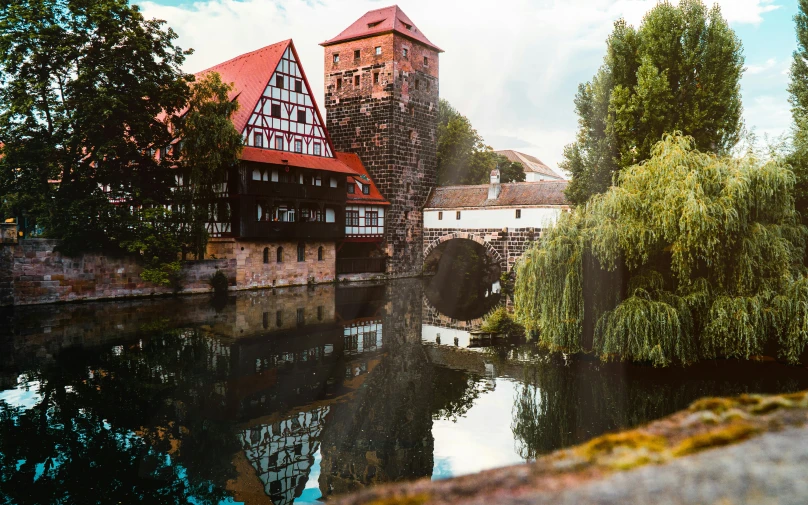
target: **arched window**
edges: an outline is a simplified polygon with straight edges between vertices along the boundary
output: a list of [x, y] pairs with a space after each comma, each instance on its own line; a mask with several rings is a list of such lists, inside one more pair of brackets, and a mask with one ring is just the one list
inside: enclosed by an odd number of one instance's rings
[[269, 262], [269, 248], [264, 248], [263, 253], [263, 263], [268, 264]]
[[276, 259], [277, 263], [282, 263], [283, 261], [283, 247], [278, 247], [276, 254]]
[[301, 242], [301, 243], [298, 244], [297, 251], [297, 258], [298, 262], [304, 262], [305, 260], [305, 244]]
[[324, 257], [324, 249], [321, 245], [318, 249], [318, 261], [323, 261]]

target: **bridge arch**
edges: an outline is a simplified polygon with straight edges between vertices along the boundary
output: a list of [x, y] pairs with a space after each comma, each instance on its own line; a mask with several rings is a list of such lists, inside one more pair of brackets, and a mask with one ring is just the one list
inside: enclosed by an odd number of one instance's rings
[[482, 246], [490, 258], [496, 262], [500, 267], [502, 272], [506, 272], [508, 269], [507, 263], [501, 254], [492, 244], [476, 233], [461, 231], [454, 231], [456, 232], [446, 233], [431, 241], [425, 246], [423, 257], [425, 261], [433, 251], [439, 246], [445, 242], [456, 239], [464, 239], [473, 241]]

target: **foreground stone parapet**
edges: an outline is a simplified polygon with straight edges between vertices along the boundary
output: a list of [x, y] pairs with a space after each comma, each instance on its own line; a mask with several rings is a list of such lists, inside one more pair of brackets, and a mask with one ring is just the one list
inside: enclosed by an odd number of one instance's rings
[[422, 481], [370, 489], [341, 499], [340, 504], [404, 505], [437, 504], [584, 504], [612, 505], [660, 503], [671, 504], [805, 504], [808, 500], [808, 392], [775, 396], [747, 395], [736, 398], [709, 398], [697, 401], [687, 410], [634, 430], [601, 436], [583, 445], [559, 451], [541, 458], [534, 463], [499, 469], [443, 481]]

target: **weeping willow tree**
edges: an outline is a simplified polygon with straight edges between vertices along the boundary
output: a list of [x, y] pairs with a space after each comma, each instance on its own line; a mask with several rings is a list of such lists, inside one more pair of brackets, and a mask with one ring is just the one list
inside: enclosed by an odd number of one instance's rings
[[[698, 152], [689, 136], [667, 135], [653, 149], [649, 160], [621, 171], [614, 186], [562, 218], [527, 252], [517, 269], [515, 295], [516, 317], [548, 350], [582, 352], [582, 324], [587, 317], [596, 319], [592, 349], [604, 360], [648, 361], [660, 366], [722, 356], [746, 358], [761, 354], [768, 342], [778, 343], [780, 357], [796, 364], [808, 341], [808, 286], [803, 265], [807, 229], [800, 224], [793, 197], [794, 175], [788, 167], [776, 160], [763, 162], [751, 154], [738, 158]], [[605, 271], [621, 271], [627, 288], [614, 308], [596, 313], [585, 313], [583, 259], [589, 253]]]

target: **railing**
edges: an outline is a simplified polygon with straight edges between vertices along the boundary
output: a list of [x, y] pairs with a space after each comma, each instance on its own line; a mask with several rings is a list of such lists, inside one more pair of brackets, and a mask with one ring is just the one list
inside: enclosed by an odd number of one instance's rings
[[336, 223], [314, 222], [290, 222], [268, 221], [250, 221], [246, 220], [242, 222], [242, 231], [241, 236], [245, 238], [288, 239], [338, 239], [344, 237], [344, 226], [341, 226]]
[[347, 194], [344, 187], [333, 188], [327, 185], [323, 186], [316, 186], [308, 184], [288, 183], [265, 181], [248, 180], [246, 194], [266, 196], [275, 196], [283, 198], [325, 200], [329, 201], [344, 202], [347, 198]]
[[18, 232], [16, 223], [0, 223], [0, 243], [9, 244], [16, 244], [18, 240]]
[[377, 257], [375, 258], [339, 258], [336, 263], [338, 275], [339, 274], [372, 273], [386, 273], [386, 257]]

